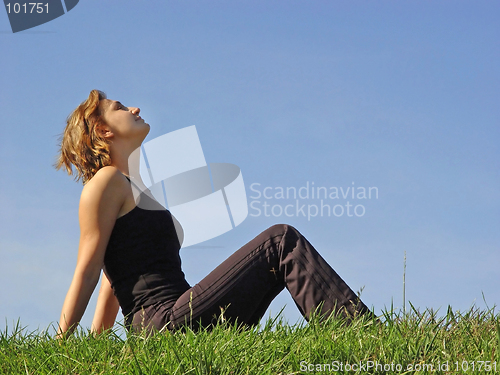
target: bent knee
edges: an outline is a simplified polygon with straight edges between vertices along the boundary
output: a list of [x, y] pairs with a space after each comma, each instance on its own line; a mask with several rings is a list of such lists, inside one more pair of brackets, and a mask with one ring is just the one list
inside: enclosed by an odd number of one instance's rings
[[288, 224], [275, 224], [268, 228], [268, 231], [273, 234], [277, 235], [286, 233], [288, 231], [293, 231], [298, 232], [297, 229], [292, 226]]

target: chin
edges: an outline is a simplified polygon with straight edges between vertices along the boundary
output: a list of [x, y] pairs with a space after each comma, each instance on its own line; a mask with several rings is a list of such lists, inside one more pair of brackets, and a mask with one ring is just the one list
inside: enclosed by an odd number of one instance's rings
[[144, 129], [144, 131], [142, 135], [141, 143], [142, 143], [149, 133], [150, 132], [150, 128], [149, 124], [145, 124], [148, 126]]

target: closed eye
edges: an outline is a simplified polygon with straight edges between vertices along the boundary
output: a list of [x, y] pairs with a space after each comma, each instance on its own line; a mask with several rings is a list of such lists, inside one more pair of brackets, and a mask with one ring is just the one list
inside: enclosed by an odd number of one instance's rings
[[119, 102], [117, 102], [116, 107], [117, 110], [128, 110], [128, 108], [127, 108], [122, 104]]

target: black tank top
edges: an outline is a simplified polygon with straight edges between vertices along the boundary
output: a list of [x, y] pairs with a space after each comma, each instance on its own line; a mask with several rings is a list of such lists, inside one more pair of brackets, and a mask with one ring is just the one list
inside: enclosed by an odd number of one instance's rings
[[[127, 214], [117, 218], [109, 240], [104, 259], [104, 269], [121, 307], [124, 317], [128, 316], [147, 306], [160, 302], [167, 302], [174, 301], [183, 293], [190, 288], [181, 269], [181, 262], [179, 254], [180, 245], [172, 216], [169, 211], [162, 207], [146, 194], [142, 192], [139, 204]], [[145, 207], [151, 208], [156, 205], [156, 210], [140, 208]]]

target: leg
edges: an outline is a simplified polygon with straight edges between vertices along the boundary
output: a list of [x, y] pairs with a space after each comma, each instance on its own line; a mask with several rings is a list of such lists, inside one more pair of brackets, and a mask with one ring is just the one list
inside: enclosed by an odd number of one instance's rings
[[224, 308], [225, 319], [249, 325], [257, 324], [276, 295], [286, 287], [302, 314], [308, 319], [311, 313], [321, 305], [321, 314], [339, 313], [346, 317], [369, 311], [356, 295], [301, 234], [293, 227], [286, 225], [276, 225], [263, 232], [232, 255], [200, 282], [186, 292], [174, 303], [156, 309], [149, 319], [159, 329], [168, 324], [170, 330], [185, 324], [197, 329], [199, 322], [203, 327], [215, 322]]

